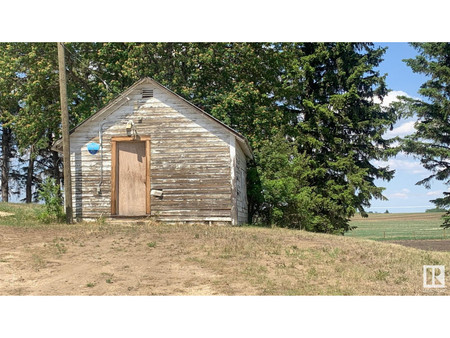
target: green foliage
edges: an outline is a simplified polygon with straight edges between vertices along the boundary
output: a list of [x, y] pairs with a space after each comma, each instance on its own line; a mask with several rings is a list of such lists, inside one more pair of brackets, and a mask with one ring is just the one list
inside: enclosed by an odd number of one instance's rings
[[[365, 207], [369, 206], [372, 198], [385, 199], [382, 194], [383, 188], [374, 185], [374, 179], [391, 180], [395, 171], [372, 165], [371, 160], [384, 159], [396, 152], [392, 146], [393, 140], [386, 140], [381, 137], [398, 118], [394, 108], [385, 108], [373, 101], [374, 96], [381, 98], [388, 93], [382, 76], [373, 69], [380, 64], [384, 49], [375, 49], [369, 44], [333, 43], [308, 43], [304, 44], [277, 44], [273, 46], [279, 57], [280, 82], [272, 88], [277, 105], [270, 107], [277, 112], [274, 116], [282, 116], [278, 121], [277, 135], [273, 130], [260, 135], [259, 142], [253, 143], [256, 156], [255, 164], [258, 170], [263, 200], [258, 211], [267, 221], [291, 227], [301, 227], [308, 230], [332, 233], [341, 233], [350, 230], [349, 220], [357, 211], [366, 216]], [[256, 181], [251, 171], [250, 182]]]
[[[351, 205], [353, 196], [351, 192], [347, 191], [341, 186], [333, 186], [333, 182], [329, 182], [327, 191], [323, 191], [318, 187], [311, 184], [319, 177], [324, 177], [326, 170], [317, 167], [317, 163], [311, 155], [299, 154], [295, 142], [289, 142], [280, 134], [271, 141], [265, 142], [259, 151], [257, 161], [261, 169], [260, 174], [263, 202], [259, 209], [265, 223], [272, 223], [282, 227], [298, 228], [310, 231], [333, 233], [341, 233], [353, 229], [349, 225], [349, 219], [355, 212]], [[347, 198], [347, 204], [342, 203]]]
[[39, 195], [40, 199], [44, 201], [45, 205], [45, 211], [41, 212], [38, 217], [41, 221], [46, 223], [55, 222], [60, 222], [64, 221], [65, 217], [62, 204], [63, 204], [60, 187], [53, 178], [47, 178], [41, 185], [39, 191]]
[[[18, 160], [20, 164], [20, 172], [11, 174], [15, 184], [26, 185], [26, 201], [32, 202], [32, 187], [40, 183], [39, 174], [43, 172], [54, 177], [59, 178], [59, 159], [57, 155], [52, 153], [50, 149], [53, 142], [59, 135], [59, 94], [56, 49], [56, 43], [0, 43], [0, 103], [1, 121], [11, 130], [19, 152]], [[25, 165], [23, 155], [30, 159]]]
[[[415, 126], [415, 133], [405, 138], [402, 147], [406, 153], [418, 156], [423, 166], [431, 172], [430, 176], [416, 183], [429, 188], [433, 179], [443, 181], [445, 185], [450, 185], [450, 125], [449, 121], [450, 93], [450, 43], [413, 43], [412, 45], [418, 50], [419, 54], [415, 59], [404, 60], [414, 72], [427, 75], [429, 79], [421, 86], [419, 93], [428, 99], [426, 101], [410, 99], [404, 99], [404, 111], [406, 116], [417, 116], [417, 122]], [[442, 197], [431, 201], [439, 208], [449, 210], [450, 204], [450, 192], [444, 192]], [[444, 217], [444, 227], [450, 227], [450, 210]]]
[[261, 169], [259, 175], [261, 180], [262, 202], [259, 212], [265, 222], [283, 226], [314, 230], [315, 217], [312, 211], [313, 205], [313, 190], [308, 185], [306, 177], [308, 173], [309, 158], [303, 155], [298, 154], [294, 145], [288, 144], [281, 134], [272, 141], [265, 142], [257, 155], [257, 161]]

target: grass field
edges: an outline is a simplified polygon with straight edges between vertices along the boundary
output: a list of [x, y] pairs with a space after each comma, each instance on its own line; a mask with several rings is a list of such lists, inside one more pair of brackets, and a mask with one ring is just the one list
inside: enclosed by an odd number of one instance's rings
[[450, 239], [450, 229], [444, 230], [441, 226], [443, 213], [393, 213], [389, 214], [369, 214], [369, 218], [364, 218], [359, 215], [355, 216], [350, 223], [358, 228], [346, 234], [345, 236], [371, 239], [376, 240], [387, 240], [442, 239]]
[[[450, 252], [438, 252], [419, 250], [395, 244], [342, 236], [311, 233], [303, 231], [277, 228], [239, 227], [224, 227], [200, 225], [169, 225], [146, 220], [137, 224], [99, 222], [70, 225], [60, 224], [41, 224], [34, 219], [38, 206], [8, 205], [0, 203], [0, 210], [3, 214], [0, 219], [0, 295], [450, 295], [450, 289], [423, 289], [423, 265], [441, 265], [450, 266]], [[450, 276], [448, 269], [445, 276]]]
[[23, 226], [38, 226], [42, 225], [38, 219], [38, 214], [44, 210], [44, 206], [39, 204], [8, 203], [0, 202], [0, 225]]

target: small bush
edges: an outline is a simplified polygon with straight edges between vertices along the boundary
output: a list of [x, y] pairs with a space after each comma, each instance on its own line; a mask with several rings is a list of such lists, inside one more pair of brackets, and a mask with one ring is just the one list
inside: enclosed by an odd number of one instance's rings
[[56, 184], [56, 180], [53, 178], [48, 178], [42, 183], [38, 192], [39, 196], [39, 199], [44, 201], [45, 205], [45, 210], [38, 214], [38, 219], [45, 223], [57, 222], [61, 222], [65, 220], [65, 215], [63, 211], [63, 202], [59, 184]]
[[96, 223], [100, 225], [105, 225], [106, 223], [106, 219], [104, 215], [102, 213], [99, 218], [98, 216], [97, 220], [96, 218]]
[[375, 280], [380, 281], [386, 281], [388, 276], [389, 276], [389, 272], [384, 270], [377, 270], [375, 273], [374, 278]]

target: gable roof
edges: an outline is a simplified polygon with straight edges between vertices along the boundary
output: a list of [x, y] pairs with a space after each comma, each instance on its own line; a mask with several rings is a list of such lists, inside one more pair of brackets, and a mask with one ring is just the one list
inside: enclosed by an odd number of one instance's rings
[[[148, 76], [135, 83], [124, 91], [109, 103], [97, 112], [82, 122], [70, 131], [71, 134], [76, 131], [79, 127], [104, 115], [108, 115], [112, 113], [123, 104], [129, 100], [128, 96], [140, 85], [145, 84], [150, 84], [155, 85], [170, 93], [191, 106], [197, 111], [217, 123], [222, 127], [226, 129], [235, 136], [239, 144], [248, 158], [254, 158], [248, 141], [244, 136], [219, 120], [195, 105]], [[62, 139], [59, 139], [53, 144], [52, 149], [59, 152], [62, 152]]]

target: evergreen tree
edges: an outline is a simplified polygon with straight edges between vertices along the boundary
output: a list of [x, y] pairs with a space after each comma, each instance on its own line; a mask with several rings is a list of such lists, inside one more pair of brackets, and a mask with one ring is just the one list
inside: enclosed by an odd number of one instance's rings
[[[430, 78], [423, 84], [418, 92], [427, 100], [406, 100], [408, 114], [417, 116], [414, 133], [404, 139], [403, 149], [406, 153], [415, 155], [420, 158], [422, 165], [432, 173], [428, 177], [416, 183], [430, 188], [433, 179], [443, 181], [446, 185], [450, 185], [450, 66], [450, 43], [412, 43], [419, 53], [416, 58], [404, 60], [415, 73], [422, 73]], [[439, 208], [449, 209], [450, 205], [450, 192], [444, 192], [444, 196], [431, 201]], [[450, 210], [444, 217], [444, 227], [450, 227]]]
[[274, 87], [275, 98], [283, 112], [286, 138], [296, 143], [298, 153], [309, 158], [309, 165], [302, 170], [308, 171], [305, 185], [311, 188], [311, 209], [314, 219], [311, 230], [323, 232], [343, 232], [349, 230], [349, 219], [357, 211], [367, 217], [364, 208], [369, 206], [372, 198], [384, 199], [382, 194], [383, 188], [375, 185], [374, 180], [378, 178], [390, 180], [395, 173], [387, 168], [376, 167], [369, 161], [386, 158], [392, 154], [391, 145], [392, 141], [384, 140], [381, 135], [397, 120], [397, 115], [393, 109], [387, 109], [374, 102], [375, 97], [382, 99], [388, 92], [384, 79], [374, 68], [380, 64], [384, 50], [367, 43], [305, 43], [303, 44], [279, 44], [275, 46], [281, 59], [279, 71], [281, 82], [279, 86]]

